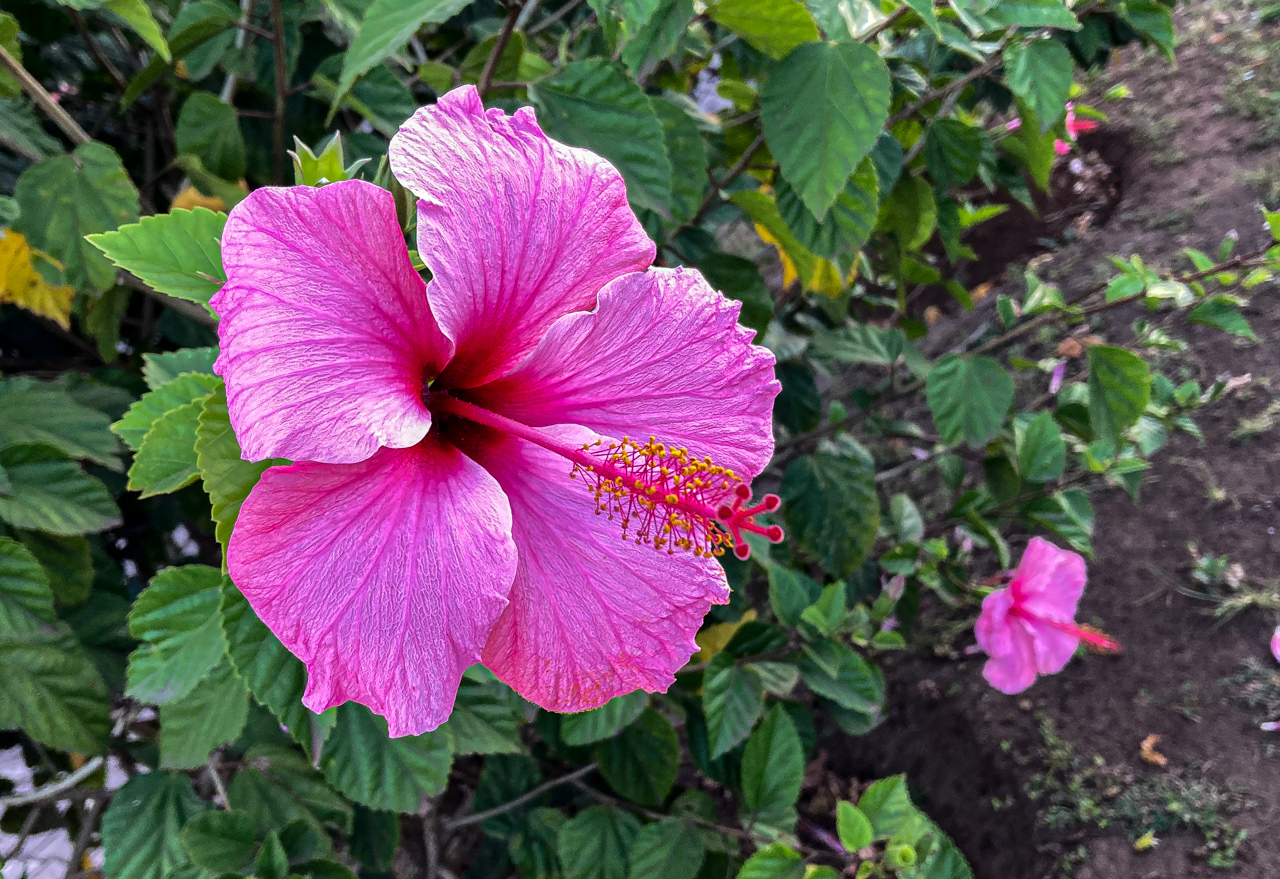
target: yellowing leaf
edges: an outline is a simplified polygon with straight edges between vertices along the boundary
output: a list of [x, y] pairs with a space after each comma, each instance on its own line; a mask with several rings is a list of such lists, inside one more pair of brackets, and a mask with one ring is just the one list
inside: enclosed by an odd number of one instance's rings
[[12, 230], [0, 230], [0, 302], [10, 302], [36, 314], [54, 321], [66, 330], [70, 328], [71, 304], [75, 291], [67, 285], [54, 286], [45, 281], [33, 264], [33, 253], [24, 236]]
[[[216, 196], [207, 196], [189, 183], [175, 196], [170, 207], [170, 211], [183, 209], [190, 210], [200, 206], [216, 212], [225, 212], [227, 208], [224, 200]], [[236, 185], [247, 193], [248, 189], [244, 180]]]
[[689, 661], [696, 663], [706, 662], [723, 650], [741, 626], [757, 617], [754, 609], [749, 609], [738, 621], [715, 624], [702, 630], [695, 636], [695, 640], [700, 649]]

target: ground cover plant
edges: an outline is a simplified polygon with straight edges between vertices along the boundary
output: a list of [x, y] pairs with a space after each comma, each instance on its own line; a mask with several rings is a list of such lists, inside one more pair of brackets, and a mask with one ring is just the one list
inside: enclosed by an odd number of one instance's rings
[[[25, 781], [0, 797], [10, 861], [41, 833], [65, 833], [61, 871], [128, 879], [167, 875], [686, 876], [971, 876], [961, 849], [921, 810], [912, 776], [851, 779], [823, 765], [828, 743], [868, 735], [885, 720], [885, 661], [918, 644], [922, 614], [951, 619], [958, 648], [980, 645], [992, 685], [1012, 694], [1063, 668], [1084, 644], [1114, 655], [1105, 620], [1075, 620], [1098, 522], [1090, 492], [1111, 484], [1138, 498], [1150, 460], [1234, 385], [1164, 371], [1187, 323], [1249, 340], [1246, 296], [1271, 278], [1280, 218], [1257, 212], [1267, 240], [1246, 250], [1231, 235], [1170, 273], [1126, 252], [1095, 283], [1066, 293], [1028, 269], [979, 333], [940, 346], [931, 319], [983, 298], [981, 234], [1014, 206], [1045, 212], [1044, 190], [1082, 155], [1078, 139], [1103, 117], [1076, 86], [1128, 43], [1173, 53], [1173, 11], [1157, 3], [803, 4], [794, 0], [635, 3], [113, 2], [10, 5], [0, 18], [3, 296], [0, 469], [0, 726]], [[1138, 306], [1130, 333], [1102, 338], [1102, 317]], [[1053, 356], [1026, 358], [1029, 339], [1067, 331]], [[1197, 817], [1222, 852], [1240, 843]]]

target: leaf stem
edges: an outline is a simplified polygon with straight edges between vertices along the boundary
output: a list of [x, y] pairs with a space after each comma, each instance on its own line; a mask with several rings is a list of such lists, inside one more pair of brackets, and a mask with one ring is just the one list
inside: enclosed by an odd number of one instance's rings
[[509, 7], [505, 21], [492, 50], [486, 62], [476, 87], [479, 94], [482, 99], [490, 87], [500, 59], [514, 31], [521, 12], [521, 4], [513, 2]]
[[67, 136], [74, 143], [78, 145], [92, 140], [79, 124], [61, 107], [43, 87], [4, 47], [0, 45], [0, 66], [20, 84], [22, 88]]
[[442, 822], [443, 827], [448, 833], [463, 827], [479, 823], [509, 812], [539, 797], [544, 793], [563, 784], [579, 784], [580, 780], [596, 770], [597, 764], [591, 763], [563, 776], [548, 781], [506, 803], [485, 811], [451, 819]]

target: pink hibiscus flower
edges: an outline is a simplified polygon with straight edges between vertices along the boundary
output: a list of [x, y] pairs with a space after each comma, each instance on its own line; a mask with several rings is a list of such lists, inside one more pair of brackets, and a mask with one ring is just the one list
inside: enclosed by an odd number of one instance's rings
[[984, 666], [983, 675], [993, 687], [1007, 694], [1019, 693], [1032, 685], [1038, 674], [1055, 674], [1063, 669], [1082, 640], [1105, 651], [1119, 650], [1114, 640], [1073, 622], [1086, 580], [1086, 567], [1082, 557], [1037, 537], [1031, 539], [1008, 586], [994, 591], [985, 598], [975, 628], [978, 645], [991, 657]]
[[736, 322], [739, 310], [690, 269], [648, 269], [656, 251], [628, 206], [623, 180], [607, 161], [547, 139], [528, 107], [512, 115], [486, 109], [469, 85], [416, 112], [392, 141], [388, 159], [398, 179], [419, 197], [418, 247], [433, 276], [426, 284], [412, 266], [390, 193], [361, 181], [255, 191], [230, 213], [221, 244], [228, 281], [211, 302], [221, 317], [218, 371], [226, 381], [231, 420], [248, 460], [282, 456], [296, 463], [267, 470], [244, 504], [228, 549], [228, 572], [265, 623], [309, 668], [305, 704], [316, 712], [352, 699], [387, 717], [392, 736], [423, 733], [448, 719], [463, 670], [480, 661], [527, 699], [554, 711], [583, 711], [636, 688], [662, 692], [696, 648], [693, 637], [710, 605], [727, 601], [729, 589], [716, 556], [729, 549], [745, 555], [744, 531], [780, 541], [781, 529], [754, 522], [757, 514], [778, 508], [776, 496], [749, 507], [749, 482], [771, 459], [774, 357]]

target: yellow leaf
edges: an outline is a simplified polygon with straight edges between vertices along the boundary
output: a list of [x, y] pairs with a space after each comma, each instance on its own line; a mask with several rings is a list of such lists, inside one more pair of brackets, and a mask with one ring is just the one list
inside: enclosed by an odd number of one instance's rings
[[742, 625], [756, 618], [756, 613], [754, 609], [750, 609], [736, 622], [719, 623], [705, 628], [695, 636], [695, 640], [700, 649], [689, 661], [699, 663], [708, 661], [723, 649]]
[[12, 230], [0, 230], [0, 302], [10, 302], [36, 314], [53, 320], [65, 329], [69, 329], [71, 308], [74, 291], [69, 285], [54, 286], [45, 281], [33, 264], [33, 253], [24, 236]]
[[169, 210], [190, 210], [196, 207], [203, 207], [216, 212], [222, 212], [226, 210], [224, 201], [216, 197], [205, 196], [193, 186], [189, 184], [175, 196]]
[[757, 223], [755, 229], [762, 240], [767, 244], [774, 246], [778, 253], [783, 270], [783, 278], [782, 285], [784, 289], [788, 288], [797, 280], [798, 274], [795, 265], [779, 241], [763, 226]]

